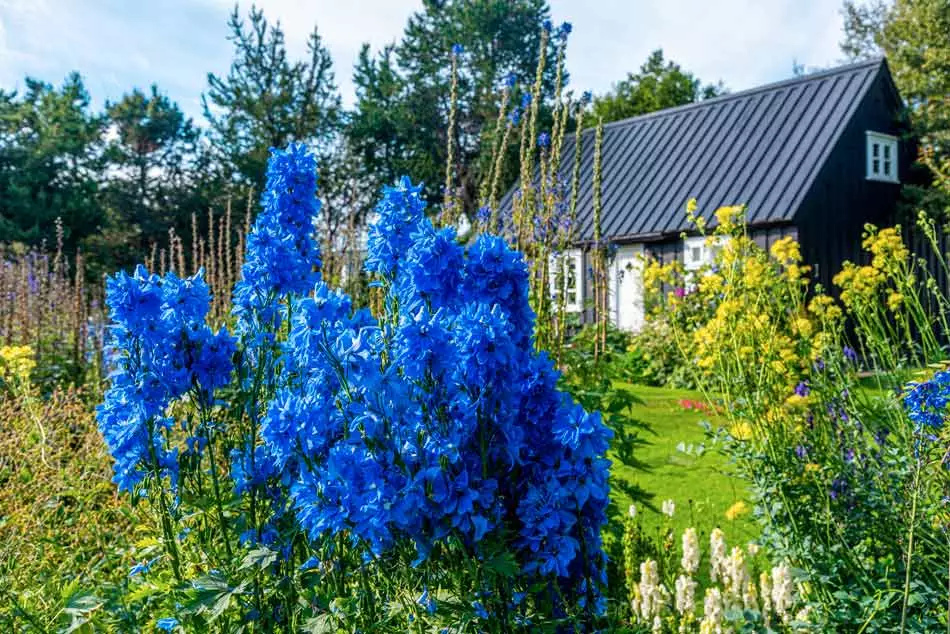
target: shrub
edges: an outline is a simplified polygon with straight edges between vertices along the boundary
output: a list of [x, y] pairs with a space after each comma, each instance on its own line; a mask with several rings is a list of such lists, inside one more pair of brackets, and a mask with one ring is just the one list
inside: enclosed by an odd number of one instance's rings
[[247, 240], [248, 250], [234, 294], [235, 332], [213, 331], [204, 323], [211, 297], [202, 278], [119, 273], [107, 285], [116, 369], [97, 418], [115, 460], [115, 482], [123, 489], [148, 499], [161, 528], [163, 557], [138, 571], [135, 598], [149, 597], [148, 619], [161, 627], [224, 628], [244, 623], [270, 631], [295, 631], [300, 627], [399, 631], [474, 624], [484, 631], [507, 631], [558, 623], [592, 628], [604, 611], [604, 559], [600, 538], [608, 500], [606, 448], [611, 434], [596, 414], [589, 414], [555, 388], [558, 376], [547, 355], [535, 353], [526, 270], [521, 256], [496, 237], [483, 234], [464, 250], [451, 229], [436, 229], [426, 217], [420, 190], [405, 180], [385, 192], [370, 232], [367, 264], [385, 298], [377, 318], [322, 282], [311, 222], [318, 207], [314, 156], [299, 145], [271, 157], [263, 210]]
[[[730, 426], [710, 432], [748, 480], [768, 553], [804, 571], [803, 598], [813, 609], [813, 620], [834, 631], [859, 623], [868, 630], [924, 631], [947, 625], [945, 567], [950, 551], [943, 533], [947, 525], [944, 508], [948, 485], [940, 446], [946, 448], [944, 376], [922, 367], [944, 359], [945, 293], [908, 252], [897, 229], [868, 230], [864, 244], [871, 258], [867, 266], [846, 265], [835, 281], [841, 287], [841, 304], [808, 284], [796, 243], [780, 240], [766, 253], [747, 236], [737, 207], [718, 211], [719, 225], [710, 237], [722, 247], [714, 266], [681, 283], [691, 292], [665, 297], [676, 343], [685, 361], [695, 366], [696, 380], [710, 401], [721, 403]], [[857, 373], [861, 360], [873, 370], [872, 379], [861, 381]], [[845, 318], [852, 324], [853, 342], [845, 338]], [[933, 226], [925, 222], [921, 229], [937, 242]], [[667, 269], [654, 272], [659, 276], [676, 274]]]

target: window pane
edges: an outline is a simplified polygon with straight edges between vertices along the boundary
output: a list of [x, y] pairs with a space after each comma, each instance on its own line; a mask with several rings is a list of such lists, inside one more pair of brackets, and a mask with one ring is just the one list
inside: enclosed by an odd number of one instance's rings
[[880, 148], [880, 144], [876, 142], [872, 144], [872, 156], [876, 158], [877, 157], [879, 156]]
[[883, 165], [884, 167], [884, 175], [890, 176], [891, 174], [891, 163], [889, 160], [885, 160]]
[[880, 173], [880, 160], [875, 158], [872, 162], [872, 174], [876, 174], [875, 175]]
[[693, 247], [691, 250], [691, 258], [693, 262], [697, 262], [701, 261], [701, 247]]
[[883, 149], [884, 155], [885, 160], [890, 159], [890, 152], [891, 148], [889, 144], [888, 145], [884, 145]]

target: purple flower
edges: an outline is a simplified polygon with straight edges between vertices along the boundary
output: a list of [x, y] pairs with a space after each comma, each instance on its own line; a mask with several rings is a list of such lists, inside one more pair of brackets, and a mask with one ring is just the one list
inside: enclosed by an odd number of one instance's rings
[[836, 500], [847, 492], [848, 486], [846, 481], [841, 478], [835, 478], [832, 483], [831, 487], [829, 491], [829, 495], [832, 500]]
[[457, 56], [461, 55], [464, 51], [464, 49], [463, 45], [457, 43], [453, 45], [451, 50], [453, 55]]
[[846, 345], [843, 349], [843, 354], [846, 360], [852, 363], [856, 364], [858, 361], [858, 357], [856, 351], [851, 347]]
[[681, 298], [685, 297], [686, 293], [684, 287], [676, 287], [674, 290], [674, 294], [676, 298]]
[[550, 135], [546, 132], [541, 132], [538, 137], [538, 146], [544, 148], [549, 147], [551, 142]]
[[805, 459], [808, 454], [807, 448], [803, 445], [800, 444], [796, 446], [795, 451], [796, 456], [800, 459]]
[[506, 75], [504, 83], [507, 88], [511, 88], [515, 86], [517, 79], [515, 72], [511, 72]]
[[801, 397], [807, 397], [810, 393], [810, 389], [807, 383], [801, 380], [796, 386], [794, 390], [795, 394]]

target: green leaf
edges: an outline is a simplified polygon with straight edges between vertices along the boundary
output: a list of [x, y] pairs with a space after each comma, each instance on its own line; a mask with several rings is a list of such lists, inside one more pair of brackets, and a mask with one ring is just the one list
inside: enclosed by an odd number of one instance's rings
[[488, 560], [485, 564], [487, 568], [504, 577], [512, 578], [518, 575], [520, 570], [519, 567], [512, 554], [507, 552], [495, 556]]
[[245, 556], [239, 569], [242, 570], [254, 567], [264, 569], [268, 567], [277, 560], [278, 553], [264, 546], [261, 546], [252, 550]]
[[211, 621], [221, 616], [229, 607], [232, 597], [238, 596], [244, 593], [244, 584], [232, 588], [222, 577], [215, 575], [205, 575], [192, 582], [193, 587], [191, 600], [185, 606], [186, 611], [197, 613], [206, 613]]

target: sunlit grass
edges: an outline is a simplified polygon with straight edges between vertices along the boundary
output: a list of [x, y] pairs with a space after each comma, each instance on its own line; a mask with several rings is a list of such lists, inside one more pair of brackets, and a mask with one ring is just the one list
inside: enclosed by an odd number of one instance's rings
[[[666, 523], [660, 509], [664, 500], [673, 499], [676, 509], [672, 524], [677, 536], [687, 527], [694, 526], [705, 536], [718, 525], [724, 531], [730, 543], [741, 544], [754, 539], [758, 532], [742, 482], [730, 474], [732, 470], [725, 457], [708, 444], [701, 422], [705, 420], [715, 427], [724, 423], [714, 415], [684, 407], [682, 401], [702, 402], [701, 394], [691, 391], [628, 385], [622, 385], [635, 393], [643, 402], [633, 407], [633, 416], [643, 424], [627, 432], [635, 434], [635, 440], [627, 444], [632, 456], [624, 455], [624, 445], [622, 437], [615, 444], [612, 457], [615, 482], [612, 495], [620, 511], [624, 513], [635, 501], [643, 524], [648, 530]], [[727, 511], [740, 501], [745, 502], [745, 510], [731, 519], [727, 518]], [[697, 452], [704, 445], [705, 451]]]

